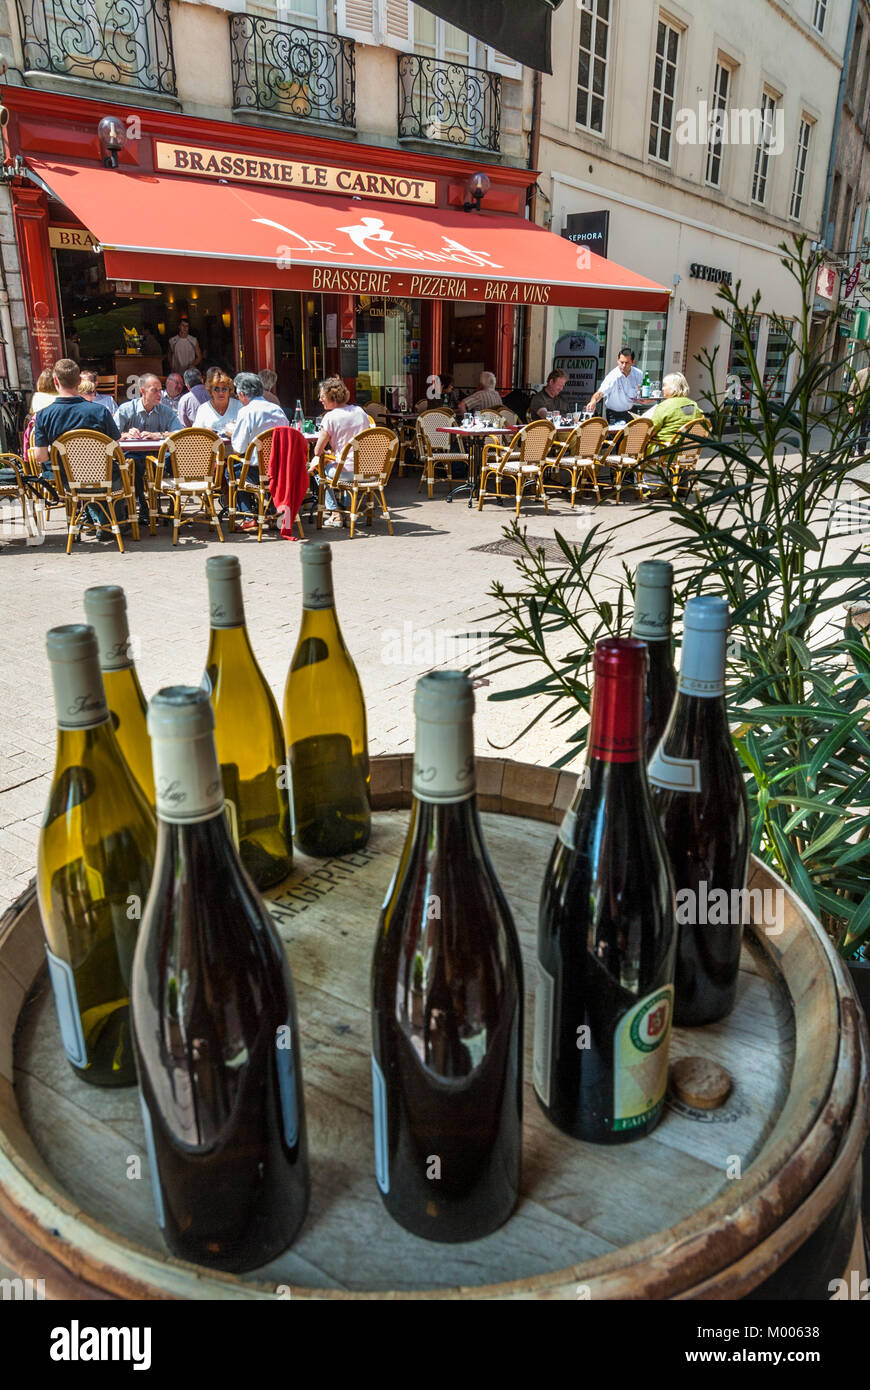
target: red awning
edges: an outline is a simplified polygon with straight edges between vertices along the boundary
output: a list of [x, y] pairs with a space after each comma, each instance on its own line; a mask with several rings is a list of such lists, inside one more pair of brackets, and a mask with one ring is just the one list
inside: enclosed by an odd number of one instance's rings
[[30, 159], [27, 163], [52, 192], [101, 243], [108, 277], [127, 280], [198, 283], [244, 288], [266, 288], [504, 303], [661, 311], [668, 306], [669, 290], [527, 221], [493, 214], [379, 204], [348, 198], [279, 191], [187, 177], [112, 170], [60, 160]]

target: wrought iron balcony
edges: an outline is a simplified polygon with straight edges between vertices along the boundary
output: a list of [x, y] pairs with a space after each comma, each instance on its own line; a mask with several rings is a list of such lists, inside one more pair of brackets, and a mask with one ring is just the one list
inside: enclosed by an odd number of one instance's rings
[[175, 97], [176, 83], [168, 0], [15, 0], [26, 70], [96, 81]]
[[486, 70], [415, 54], [406, 54], [399, 57], [399, 137], [446, 143], [497, 152], [500, 148], [501, 78]]
[[321, 32], [282, 20], [249, 15], [233, 15], [229, 18], [234, 109], [264, 111], [351, 128], [355, 126], [355, 45], [351, 39]]

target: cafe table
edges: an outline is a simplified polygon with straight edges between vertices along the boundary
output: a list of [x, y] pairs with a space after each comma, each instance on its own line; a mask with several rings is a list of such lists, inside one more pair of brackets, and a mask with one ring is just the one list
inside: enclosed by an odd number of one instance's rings
[[494, 437], [506, 437], [513, 438], [518, 432], [517, 428], [483, 425], [470, 427], [454, 426], [439, 428], [439, 433], [450, 435], [467, 440], [469, 453], [469, 475], [467, 480], [448, 494], [447, 501], [452, 502], [455, 497], [468, 490], [469, 494], [468, 508], [477, 499], [482, 464], [483, 448], [488, 439]]

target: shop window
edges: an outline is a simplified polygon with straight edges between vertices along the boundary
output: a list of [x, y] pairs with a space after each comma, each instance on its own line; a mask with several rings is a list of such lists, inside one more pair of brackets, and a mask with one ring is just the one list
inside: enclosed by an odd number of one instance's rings
[[790, 336], [794, 330], [794, 320], [780, 321], [771, 320], [769, 326], [767, 352], [763, 378], [767, 399], [780, 404], [785, 398], [789, 364], [793, 350]]
[[585, 405], [607, 372], [606, 351], [608, 324], [608, 313], [603, 311], [556, 308], [554, 314], [552, 368], [567, 371], [568, 383], [565, 393], [571, 400]]
[[661, 381], [664, 374], [664, 363], [666, 328], [666, 315], [658, 313], [624, 313], [623, 318], [622, 344], [629, 347], [636, 353], [634, 366], [649, 374], [651, 381]]
[[371, 401], [379, 402], [391, 409], [411, 409], [416, 400], [425, 395], [421, 374], [422, 305], [419, 300], [387, 299], [362, 295], [358, 298], [356, 315], [357, 339], [356, 399], [362, 406]]
[[[744, 402], [748, 402], [754, 398], [755, 392], [749, 361], [743, 340], [732, 333], [729, 355], [728, 373], [739, 377], [741, 382]], [[751, 316], [749, 335], [753, 357], [757, 358], [760, 324], [760, 316]]]

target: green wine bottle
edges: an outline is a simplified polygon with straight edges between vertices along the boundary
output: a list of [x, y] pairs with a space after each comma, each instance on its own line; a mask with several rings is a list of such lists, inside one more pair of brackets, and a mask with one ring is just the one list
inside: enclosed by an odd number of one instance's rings
[[289, 794], [283, 770], [284, 760], [283, 734], [276, 702], [254, 655], [246, 627], [242, 594], [240, 563], [236, 557], [221, 555], [207, 559], [211, 631], [204, 684], [209, 690], [215, 715], [215, 737], [229, 818], [244, 866], [261, 890], [278, 884], [292, 871], [292, 847]]
[[85, 614], [97, 637], [105, 693], [117, 741], [132, 773], [152, 809], [155, 801], [151, 746], [146, 723], [147, 706], [131, 653], [125, 593], [118, 585], [90, 587], [84, 594]]
[[334, 606], [330, 545], [324, 543], [307, 543], [301, 550], [303, 577], [303, 614], [301, 628], [284, 691], [284, 727], [288, 750], [296, 845], [304, 853], [319, 857], [339, 856], [364, 846], [370, 836], [371, 818], [369, 795], [370, 779], [365, 702], [357, 671], [344, 643]]
[[136, 1079], [129, 1030], [129, 984], [138, 925], [148, 893], [155, 852], [156, 820], [119, 749], [112, 727], [99, 667], [97, 638], [91, 626], [75, 625], [52, 629], [47, 636], [58, 721], [56, 765], [38, 846], [37, 890], [45, 937], [47, 958], [64, 1048], [76, 1074], [92, 1084], [106, 1086], [133, 1085]]

